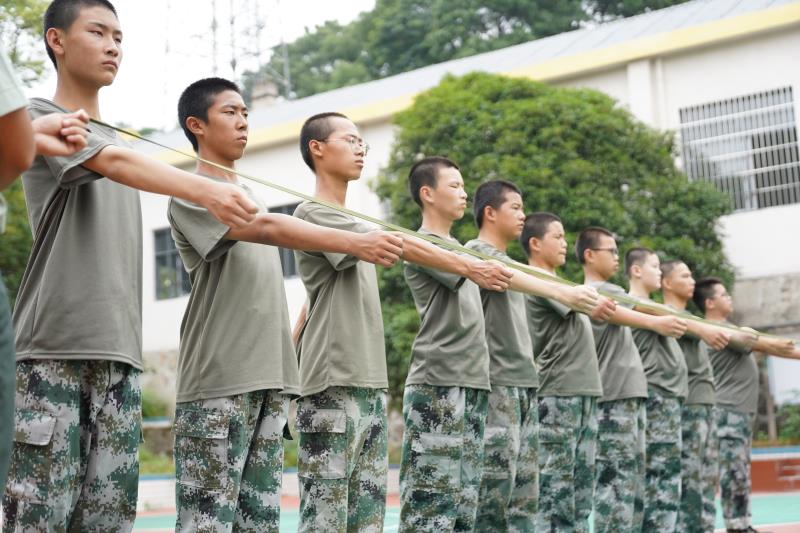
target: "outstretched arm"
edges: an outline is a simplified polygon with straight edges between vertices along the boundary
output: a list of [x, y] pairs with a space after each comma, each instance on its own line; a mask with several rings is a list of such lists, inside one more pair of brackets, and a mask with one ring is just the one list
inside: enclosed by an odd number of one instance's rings
[[13, 131], [15, 135], [5, 135], [0, 143], [0, 191], [7, 186], [30, 166], [36, 154], [47, 156], [70, 156], [87, 146], [87, 132], [86, 128], [89, 118], [87, 113], [82, 110], [70, 114], [56, 113], [48, 114], [31, 121], [25, 108], [18, 110], [0, 117], [0, 130], [8, 132]]
[[661, 316], [644, 313], [621, 306], [617, 306], [613, 316], [608, 321], [614, 324], [621, 325], [637, 328], [651, 330], [664, 336], [676, 337], [681, 337], [687, 329], [687, 321], [674, 316], [668, 315]]
[[227, 239], [266, 244], [299, 250], [323, 252], [343, 253], [385, 267], [391, 267], [403, 253], [403, 240], [394, 234], [382, 231], [374, 231], [367, 233], [359, 233], [331, 228], [307, 222], [292, 216], [270, 213], [260, 213], [253, 222], [241, 228], [231, 229], [226, 235]]
[[236, 228], [245, 226], [253, 221], [258, 210], [257, 206], [247, 197], [241, 189], [232, 184], [217, 182], [176, 168], [127, 148], [116, 146], [106, 146], [97, 154], [86, 161], [81, 165], [112, 180], [136, 189], [181, 198], [205, 207], [212, 215], [225, 225]]
[[474, 260], [441, 248], [419, 238], [400, 233], [393, 233], [403, 239], [403, 259], [411, 263], [461, 276], [471, 280], [481, 287], [486, 289], [500, 291], [507, 289], [512, 277], [512, 271], [497, 262]]
[[510, 289], [543, 297], [558, 301], [576, 311], [590, 315], [597, 320], [607, 320], [613, 311], [615, 304], [609, 298], [600, 297], [596, 289], [585, 285], [570, 286], [553, 281], [542, 279], [522, 271], [514, 270], [510, 285]]
[[[26, 109], [23, 107], [4, 115], [0, 116], [0, 131], [4, 132], [0, 141], [0, 191], [8, 186], [23, 172], [29, 168], [33, 161], [36, 149], [32, 126]], [[15, 132], [9, 135], [8, 132]]]

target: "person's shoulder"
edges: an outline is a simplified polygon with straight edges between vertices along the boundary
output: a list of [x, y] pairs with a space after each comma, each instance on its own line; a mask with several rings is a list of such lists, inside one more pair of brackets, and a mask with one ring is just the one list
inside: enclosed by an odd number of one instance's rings
[[494, 257], [504, 259], [508, 258], [505, 254], [496, 248], [492, 245], [480, 239], [476, 239], [469, 240], [464, 246], [467, 248]]
[[616, 284], [609, 281], [605, 281], [598, 284], [599, 285], [594, 285], [597, 289], [613, 294], [621, 295], [625, 295], [626, 293], [625, 289], [621, 286]]
[[49, 99], [38, 97], [34, 97], [29, 100], [28, 107], [29, 113], [35, 117], [42, 116], [53, 113], [66, 113], [68, 111]]

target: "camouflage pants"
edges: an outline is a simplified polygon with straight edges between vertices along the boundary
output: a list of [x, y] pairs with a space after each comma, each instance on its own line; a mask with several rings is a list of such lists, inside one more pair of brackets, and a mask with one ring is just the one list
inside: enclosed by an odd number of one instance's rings
[[138, 451], [141, 435], [141, 394], [138, 371], [129, 365], [110, 361], [37, 360], [18, 362], [17, 367], [15, 433], [10, 470], [3, 500], [4, 532], [131, 531], [136, 513], [139, 468]]
[[595, 533], [621, 533], [640, 532], [643, 520], [645, 481], [645, 449], [646, 415], [645, 400], [641, 398], [625, 399], [598, 403], [598, 425], [594, 527]]
[[646, 478], [644, 518], [642, 531], [677, 532], [677, 521], [681, 498], [681, 399], [672, 397], [667, 397], [651, 389], [646, 404], [647, 425], [646, 430]]
[[384, 524], [388, 460], [388, 445], [386, 399], [386, 391], [380, 389], [332, 387], [322, 392], [298, 399], [296, 428], [299, 433], [298, 473], [300, 480], [300, 532], [382, 532]]
[[726, 527], [730, 529], [745, 529], [751, 526], [751, 506], [750, 502], [751, 482], [750, 466], [751, 462], [751, 448], [753, 416], [730, 409], [719, 407], [715, 407], [715, 414], [719, 444], [719, 475], [722, 509]]
[[234, 531], [277, 532], [279, 528], [281, 484], [283, 465], [283, 435], [287, 426], [289, 397], [275, 390], [261, 390], [237, 395], [179, 403], [176, 408], [174, 453], [176, 468], [176, 531], [218, 533]]
[[14, 401], [15, 359], [14, 336], [10, 309], [5, 288], [0, 276], [0, 487], [4, 487], [9, 464], [14, 431]]
[[488, 391], [469, 388], [422, 385], [407, 385], [404, 391], [403, 410], [405, 425], [400, 476], [401, 509], [399, 530], [405, 532], [437, 532], [470, 531], [474, 529], [484, 461], [484, 436], [488, 405]]
[[570, 397], [539, 397], [538, 404], [540, 431], [540, 451], [539, 456], [540, 486], [539, 507], [537, 515], [536, 529], [541, 532], [589, 532], [588, 518], [592, 510], [594, 494], [596, 446], [598, 428], [596, 398], [584, 396]]
[[714, 532], [716, 515], [715, 498], [718, 467], [718, 447], [716, 425], [712, 405], [683, 405], [682, 410], [682, 441], [681, 464], [682, 475], [681, 488], [681, 504], [679, 514], [679, 531], [689, 533]]
[[485, 431], [484, 471], [480, 489], [480, 505], [477, 514], [475, 531], [492, 531], [533, 532], [538, 504], [538, 409], [536, 388], [493, 386], [489, 396], [489, 405]]

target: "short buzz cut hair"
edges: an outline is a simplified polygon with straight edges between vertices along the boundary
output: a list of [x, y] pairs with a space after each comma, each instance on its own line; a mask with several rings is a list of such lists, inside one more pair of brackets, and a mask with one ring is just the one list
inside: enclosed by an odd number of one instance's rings
[[199, 80], [189, 85], [180, 96], [178, 103], [178, 120], [185, 135], [191, 143], [195, 152], [198, 152], [198, 142], [196, 136], [189, 129], [186, 122], [189, 117], [194, 117], [204, 122], [208, 122], [208, 110], [213, 105], [214, 99], [219, 93], [229, 90], [242, 94], [239, 88], [234, 82], [218, 77], [212, 77]]
[[651, 255], [655, 255], [655, 252], [651, 249], [644, 247], [635, 247], [628, 250], [625, 255], [625, 271], [627, 276], [630, 277], [631, 268], [636, 265], [642, 265]]
[[305, 121], [301, 129], [300, 136], [300, 150], [303, 160], [312, 171], [315, 171], [315, 165], [309, 147], [309, 142], [313, 140], [321, 141], [326, 140], [334, 131], [330, 118], [341, 118], [351, 120], [345, 115], [338, 112], [324, 112], [312, 116]]
[[531, 238], [543, 239], [549, 227], [553, 222], [557, 222], [561, 223], [561, 219], [555, 214], [547, 212], [537, 212], [526, 217], [523, 229], [519, 239], [522, 247], [527, 255], [530, 256], [530, 246], [529, 242]]
[[662, 280], [664, 279], [675, 270], [675, 268], [682, 264], [686, 264], [683, 260], [677, 259], [662, 262], [660, 266], [662, 275], [661, 276]]
[[423, 206], [420, 196], [420, 191], [423, 186], [436, 187], [439, 170], [443, 168], [454, 168], [459, 170], [459, 166], [454, 162], [448, 158], [443, 156], [430, 156], [424, 158], [417, 162], [411, 167], [408, 178], [409, 192], [416, 203], [421, 207]]
[[714, 297], [717, 285], [722, 285], [724, 288], [724, 283], [720, 278], [714, 277], [705, 277], [696, 282], [693, 297], [693, 302], [704, 314], [706, 310], [706, 300]]
[[585, 264], [585, 251], [595, 249], [599, 244], [600, 236], [607, 236], [615, 239], [615, 235], [610, 231], [602, 227], [596, 226], [591, 226], [584, 229], [579, 235], [575, 245], [575, 253], [580, 264]]
[[118, 16], [115, 8], [109, 0], [53, 0], [46, 9], [43, 19], [43, 32], [46, 51], [54, 66], [58, 68], [55, 55], [46, 39], [47, 31], [51, 28], [55, 28], [64, 31], [68, 30], [78, 17], [81, 9], [94, 7], [98, 6], [107, 8], [116, 16]]
[[522, 192], [518, 186], [510, 181], [502, 180], [493, 180], [482, 183], [477, 189], [474, 196], [473, 205], [473, 211], [476, 224], [479, 230], [482, 226], [486, 206], [497, 210], [506, 200], [506, 195], [513, 192], [522, 196]]

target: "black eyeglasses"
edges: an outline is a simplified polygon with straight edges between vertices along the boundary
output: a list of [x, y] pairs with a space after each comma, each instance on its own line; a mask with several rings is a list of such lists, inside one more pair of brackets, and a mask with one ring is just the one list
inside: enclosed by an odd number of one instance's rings
[[359, 149], [363, 150], [363, 154], [366, 156], [368, 154], [370, 147], [368, 143], [362, 139], [357, 137], [345, 137], [347, 138], [327, 139], [318, 141], [325, 143], [339, 141], [347, 142], [350, 146], [351, 150], [354, 152], [358, 151]]
[[606, 251], [610, 252], [613, 256], [619, 256], [619, 252], [618, 248], [591, 248], [591, 250], [596, 251]]

